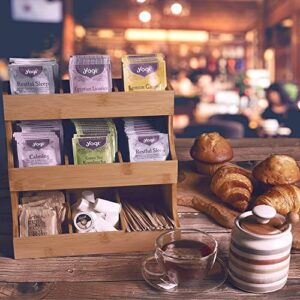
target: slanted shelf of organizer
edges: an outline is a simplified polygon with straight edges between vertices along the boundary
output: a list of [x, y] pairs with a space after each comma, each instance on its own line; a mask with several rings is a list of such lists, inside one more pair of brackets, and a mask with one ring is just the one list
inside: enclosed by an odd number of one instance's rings
[[[175, 152], [172, 119], [174, 108], [174, 92], [169, 89], [165, 91], [124, 92], [120, 80], [114, 80], [114, 91], [110, 93], [78, 94], [69, 94], [66, 90], [60, 94], [42, 95], [9, 95], [8, 90], [4, 91], [3, 104], [8, 152], [8, 171], [12, 205], [15, 258], [59, 256], [136, 251], [146, 251], [154, 248], [154, 239], [161, 231], [168, 228], [155, 228], [151, 231], [145, 231], [129, 232], [126, 228], [126, 221], [122, 220], [120, 230], [116, 232], [88, 233], [75, 233], [74, 228], [69, 224], [69, 231], [64, 234], [47, 236], [19, 237], [18, 208], [20, 196], [22, 192], [61, 190], [66, 191], [66, 199], [70, 199], [68, 190], [107, 188], [116, 188], [117, 194], [120, 187], [120, 195], [124, 194], [122, 188], [126, 186], [133, 196], [138, 188], [142, 199], [143, 195], [139, 186], [148, 186], [150, 192], [155, 191], [153, 195], [159, 193], [156, 202], [159, 206], [159, 201], [164, 204], [168, 214], [174, 225], [178, 226], [176, 199], [176, 187], [178, 171], [178, 164]], [[134, 162], [130, 161], [128, 144], [120, 142], [120, 147], [114, 163], [98, 164], [73, 164], [71, 155], [67, 156], [62, 165], [24, 168], [18, 168], [13, 149], [13, 124], [17, 121], [56, 120], [91, 119], [103, 119], [112, 118], [117, 125], [122, 127], [123, 118], [131, 118], [134, 117], [144, 118], [157, 125], [163, 133], [168, 134], [169, 155], [165, 161], [142, 161]], [[137, 241], [142, 235], [148, 240], [142, 245]], [[120, 247], [121, 241], [126, 242], [126, 246]], [[68, 82], [63, 82], [61, 86], [68, 86]], [[126, 199], [130, 198], [126, 189]], [[118, 196], [120, 201], [122, 204], [122, 197]], [[121, 215], [126, 216], [122, 210]], [[69, 223], [71, 219], [69, 214]], [[90, 242], [92, 246], [88, 246]]]

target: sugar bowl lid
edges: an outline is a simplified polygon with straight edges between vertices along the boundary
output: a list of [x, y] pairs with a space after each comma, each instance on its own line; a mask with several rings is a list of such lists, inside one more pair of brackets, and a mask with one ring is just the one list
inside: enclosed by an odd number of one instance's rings
[[252, 211], [245, 214], [245, 218], [241, 216], [239, 223], [241, 228], [251, 233], [262, 235], [274, 235], [279, 234], [286, 230], [287, 230], [288, 224], [285, 222], [285, 218], [281, 215], [277, 214], [275, 209], [273, 207], [266, 205], [259, 205], [254, 207]]

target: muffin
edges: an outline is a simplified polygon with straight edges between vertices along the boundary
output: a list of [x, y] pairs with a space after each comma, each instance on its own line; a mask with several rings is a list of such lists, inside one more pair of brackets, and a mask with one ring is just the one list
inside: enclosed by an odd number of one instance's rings
[[221, 167], [227, 162], [233, 158], [233, 152], [230, 143], [217, 132], [210, 133], [205, 133], [196, 138], [192, 147], [190, 151], [191, 157], [195, 160], [197, 171], [201, 174], [212, 175]]
[[255, 179], [262, 183], [266, 185], [277, 185], [292, 184], [297, 182], [300, 178], [300, 174], [298, 165], [294, 158], [290, 156], [286, 155], [272, 155], [254, 167], [253, 171], [253, 175]]

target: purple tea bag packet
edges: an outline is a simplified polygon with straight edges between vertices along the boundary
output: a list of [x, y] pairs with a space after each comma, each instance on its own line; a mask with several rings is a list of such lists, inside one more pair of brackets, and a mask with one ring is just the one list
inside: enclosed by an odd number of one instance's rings
[[112, 81], [111, 66], [110, 57], [106, 55], [75, 55], [70, 58], [69, 66], [70, 84], [70, 89], [71, 93], [91, 93], [112, 92]]

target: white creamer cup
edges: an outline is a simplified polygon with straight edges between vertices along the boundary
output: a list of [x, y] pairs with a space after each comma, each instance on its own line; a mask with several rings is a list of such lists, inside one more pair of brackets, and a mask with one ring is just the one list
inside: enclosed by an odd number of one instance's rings
[[87, 211], [89, 212], [77, 212], [73, 219], [73, 223], [78, 232], [90, 232], [95, 226], [95, 217], [92, 212]]
[[117, 229], [111, 224], [101, 217], [99, 216], [98, 215], [95, 221], [95, 225], [94, 225], [97, 232], [110, 231], [117, 231]]
[[89, 190], [86, 190], [82, 192], [82, 199], [83, 197], [85, 199], [91, 203], [95, 203], [95, 197], [94, 192], [93, 192]]
[[77, 210], [82, 212], [89, 211], [90, 209], [90, 202], [84, 198], [80, 198], [82, 199], [78, 199], [78, 201], [72, 206], [72, 210]]
[[118, 224], [119, 220], [119, 212], [110, 212], [106, 214], [105, 217], [105, 221], [109, 223], [113, 226], [116, 226]]
[[117, 213], [119, 214], [121, 210], [121, 204], [114, 202], [98, 198], [97, 198], [95, 203], [93, 207], [94, 210], [100, 212], [107, 214], [108, 213]]

